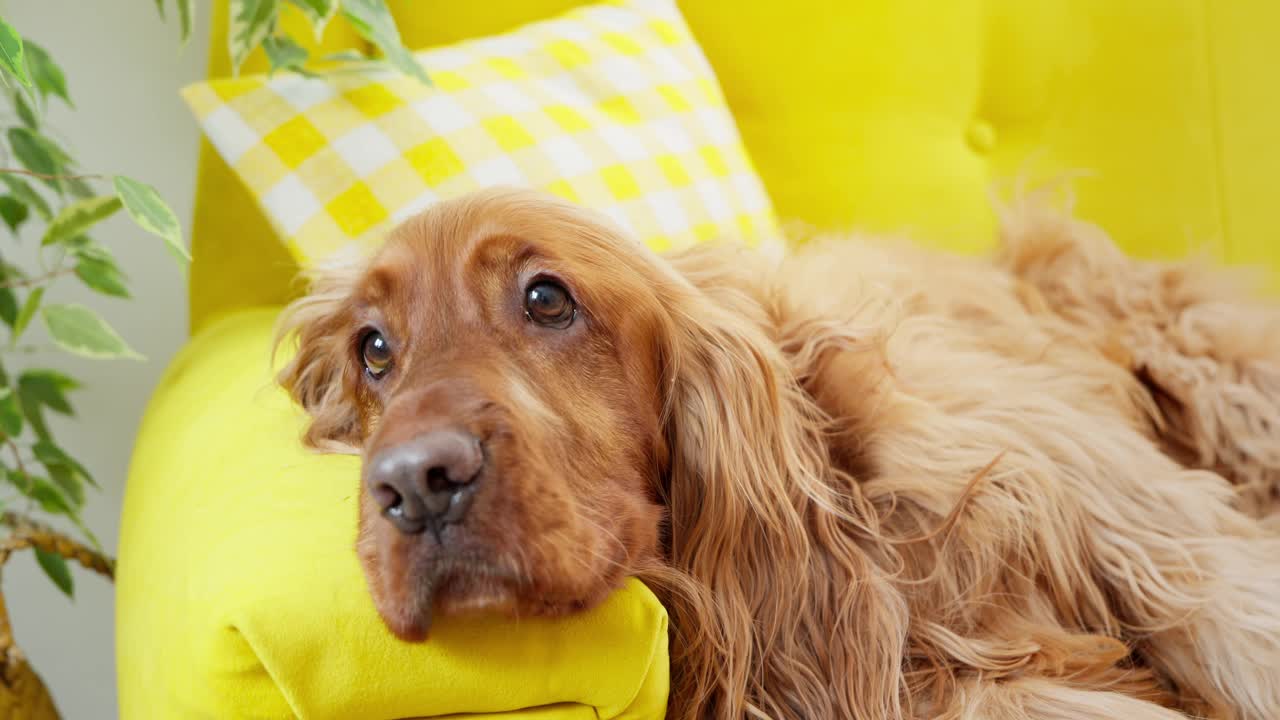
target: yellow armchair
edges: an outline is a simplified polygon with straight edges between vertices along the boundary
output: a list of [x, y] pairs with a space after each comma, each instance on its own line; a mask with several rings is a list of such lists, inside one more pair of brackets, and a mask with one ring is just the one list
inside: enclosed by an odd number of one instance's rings
[[[1075, 184], [1078, 213], [1101, 224], [1132, 253], [1168, 256], [1203, 247], [1219, 260], [1280, 268], [1280, 203], [1273, 202], [1273, 174], [1280, 169], [1280, 86], [1269, 76], [1280, 63], [1280, 5], [1260, 0], [1212, 3], [1201, 0], [798, 0], [684, 1], [679, 3], [718, 74], [743, 135], [781, 217], [818, 227], [900, 232], [940, 246], [975, 252], [993, 243], [994, 219], [987, 196], [996, 181], [1080, 171], [1091, 173]], [[356, 467], [350, 458], [306, 456], [296, 444], [301, 417], [270, 384], [267, 362], [271, 318], [297, 292], [296, 267], [235, 177], [206, 142], [200, 156], [190, 300], [193, 341], [166, 372], [142, 428], [129, 481], [120, 547], [118, 611], [118, 661], [122, 717], [393, 717], [441, 712], [514, 713], [527, 718], [661, 718], [667, 685], [666, 616], [651, 594], [635, 582], [597, 612], [575, 621], [516, 628], [518, 640], [505, 644], [502, 625], [459, 622], [435, 645], [405, 647], [386, 636], [369, 604], [352, 553]], [[494, 32], [580, 4], [571, 0], [392, 0], [407, 45], [423, 47]], [[227, 2], [216, 1], [209, 74], [226, 75]], [[349, 27], [335, 21], [320, 44], [334, 50], [358, 42]]]

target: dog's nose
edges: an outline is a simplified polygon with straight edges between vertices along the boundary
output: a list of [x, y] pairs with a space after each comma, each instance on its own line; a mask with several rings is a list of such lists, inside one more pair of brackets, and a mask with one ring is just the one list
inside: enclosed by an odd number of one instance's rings
[[403, 533], [414, 534], [431, 527], [437, 533], [446, 525], [460, 522], [469, 508], [476, 489], [476, 480], [485, 461], [479, 440], [471, 434], [457, 430], [437, 430], [381, 451], [371, 460], [366, 477], [372, 496], [384, 516]]

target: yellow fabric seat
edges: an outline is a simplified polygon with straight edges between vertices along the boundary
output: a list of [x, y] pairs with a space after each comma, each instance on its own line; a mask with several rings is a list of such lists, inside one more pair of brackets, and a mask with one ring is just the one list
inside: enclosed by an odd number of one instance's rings
[[[1078, 212], [1108, 229], [1122, 246], [1142, 255], [1179, 255], [1200, 246], [1221, 260], [1280, 268], [1280, 204], [1272, 202], [1272, 177], [1279, 168], [1280, 86], [1270, 76], [1280, 61], [1280, 4], [1257, 0], [1210, 2], [1203, 0], [802, 0], [680, 1], [680, 6], [718, 75], [749, 150], [783, 220], [795, 219], [816, 227], [901, 232], [951, 249], [978, 250], [993, 241], [988, 192], [996, 181], [1086, 170], [1075, 186]], [[198, 335], [157, 389], [129, 480], [120, 550], [118, 648], [123, 717], [344, 717], [354, 710], [339, 690], [359, 691], [380, 718], [403, 688], [390, 686], [387, 646], [349, 552], [356, 471], [351, 459], [307, 457], [289, 443], [298, 422], [279, 405], [267, 409], [243, 399], [249, 384], [227, 368], [266, 350], [268, 314], [232, 315], [245, 308], [281, 304], [297, 291], [296, 267], [234, 176], [207, 145], [201, 151], [191, 282], [191, 323]], [[584, 692], [605, 681], [616, 690], [538, 710], [539, 717], [659, 717], [652, 702], [621, 709], [628, 684], [638, 687], [636, 701], [665, 691], [665, 647], [636, 639], [665, 637], [664, 617], [644, 588], [632, 586], [587, 623], [591, 634], [546, 636], [580, 638], [582, 655], [540, 657], [560, 669], [578, 667], [593, 673], [556, 690]], [[496, 32], [581, 4], [572, 0], [391, 0], [408, 45], [419, 48]], [[311, 647], [300, 656], [292, 619], [317, 607], [328, 614], [348, 656]], [[215, 1], [210, 75], [226, 75], [227, 0]], [[507, 693], [542, 688], [537, 672], [507, 676], [493, 671], [503, 652], [474, 658]], [[315, 599], [253, 595], [278, 574], [312, 584]], [[265, 505], [212, 491], [222, 482], [257, 494], [279, 484]], [[351, 29], [335, 21], [321, 44], [329, 51], [354, 44]], [[493, 696], [473, 688], [471, 711], [491, 710]], [[634, 643], [631, 651], [612, 652], [618, 637]], [[504, 702], [537, 702], [530, 696], [503, 695]], [[656, 648], [641, 668], [642, 647]], [[412, 691], [433, 697], [425, 683]]]

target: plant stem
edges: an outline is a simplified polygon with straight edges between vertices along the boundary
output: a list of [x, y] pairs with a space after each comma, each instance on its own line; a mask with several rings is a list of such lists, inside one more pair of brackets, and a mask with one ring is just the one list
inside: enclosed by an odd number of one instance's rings
[[6, 437], [5, 442], [11, 450], [20, 475], [29, 481], [30, 477], [27, 472], [22, 457], [21, 449], [12, 438]]
[[[13, 717], [23, 717], [35, 720], [57, 720], [60, 716], [43, 681], [30, 665], [21, 649], [15, 644], [10, 620], [3, 593], [0, 593], [0, 706], [12, 713], [16, 707], [17, 714]], [[0, 514], [0, 523], [12, 528], [12, 533], [0, 545], [0, 569], [14, 551], [29, 548], [35, 548], [77, 561], [84, 566], [111, 578], [114, 571], [114, 561], [51, 529], [33, 522], [29, 518], [10, 512]]]
[[21, 345], [10, 347], [0, 347], [0, 353], [7, 353], [12, 354], [16, 353], [25, 354], [31, 354], [44, 351], [49, 351], [55, 349], [55, 346], [50, 345], [44, 346], [30, 344], [26, 345]]
[[74, 272], [74, 268], [59, 268], [57, 269], [35, 277], [0, 283], [0, 289], [5, 289], [21, 287], [30, 287], [35, 286], [64, 275]]
[[23, 515], [11, 512], [5, 512], [0, 517], [0, 523], [12, 529], [7, 539], [0, 541], [0, 565], [4, 564], [12, 553], [19, 550], [34, 548], [48, 553], [52, 553], [77, 562], [87, 569], [94, 571], [109, 579], [114, 579], [115, 560], [47, 526], [38, 523]]
[[99, 174], [83, 174], [79, 175], [71, 174], [45, 174], [18, 168], [0, 168], [0, 174], [14, 174], [27, 176], [45, 180], [100, 180], [106, 177]]

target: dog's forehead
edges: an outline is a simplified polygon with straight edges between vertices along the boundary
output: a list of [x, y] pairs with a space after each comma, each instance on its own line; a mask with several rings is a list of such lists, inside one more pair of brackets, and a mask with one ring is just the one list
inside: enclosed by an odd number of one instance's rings
[[639, 296], [643, 262], [634, 243], [622, 233], [582, 215], [579, 210], [519, 195], [516, 202], [502, 197], [445, 202], [408, 221], [394, 231], [370, 268], [366, 297], [370, 304], [383, 306], [416, 332], [432, 329], [447, 333], [462, 323], [484, 324], [486, 307], [518, 282], [528, 281], [533, 274], [548, 273], [566, 284], [579, 302], [592, 308], [598, 317], [613, 316], [614, 306]]
[[430, 288], [437, 292], [456, 278], [476, 245], [476, 234], [473, 229], [459, 223], [442, 223], [429, 216], [410, 220], [392, 232], [370, 267], [367, 285], [377, 294], [407, 293]]
[[418, 337], [452, 337], [455, 343], [470, 335], [458, 332], [462, 325], [482, 324], [486, 301], [501, 291], [523, 267], [526, 258], [537, 255], [531, 242], [514, 233], [510, 223], [494, 222], [483, 217], [429, 216], [409, 221], [392, 233], [369, 266], [354, 298], [356, 303], [373, 309], [393, 333]]
[[486, 264], [511, 259], [522, 253], [554, 254], [565, 235], [554, 230], [559, 213], [553, 206], [541, 207], [542, 212], [532, 212], [526, 207], [518, 214], [496, 202], [483, 206], [442, 205], [406, 222], [393, 232], [382, 255], [385, 262], [416, 267], [420, 272], [456, 274], [481, 261]]

